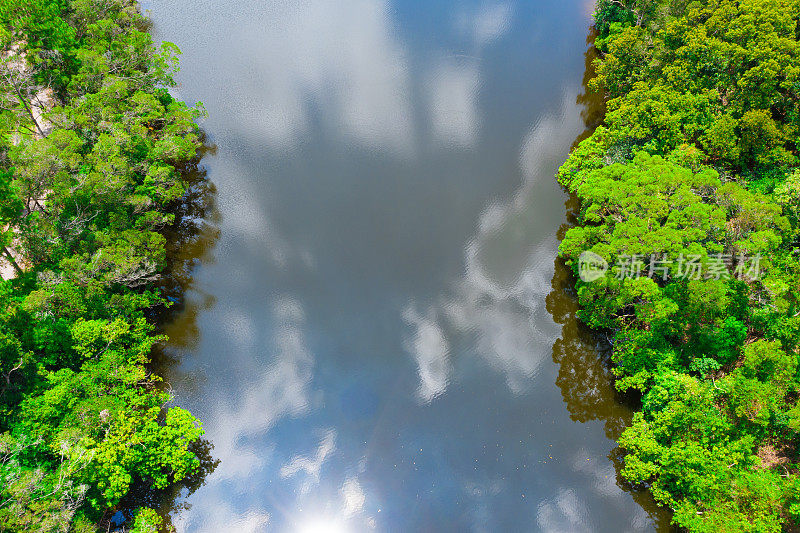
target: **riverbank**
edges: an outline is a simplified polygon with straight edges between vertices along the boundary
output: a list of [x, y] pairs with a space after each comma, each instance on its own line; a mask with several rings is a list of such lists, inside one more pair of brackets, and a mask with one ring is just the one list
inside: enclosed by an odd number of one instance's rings
[[658, 502], [673, 509], [675, 523], [691, 531], [778, 531], [799, 517], [797, 454], [800, 408], [797, 404], [800, 327], [798, 320], [798, 157], [796, 141], [800, 132], [800, 9], [796, 1], [759, 1], [686, 6], [657, 2], [649, 6], [600, 0], [595, 13], [600, 57], [593, 86], [606, 94], [608, 111], [603, 125], [577, 146], [559, 172], [559, 182], [580, 199], [579, 226], [568, 231], [559, 250], [574, 271], [583, 322], [610, 335], [617, 389], [642, 394], [642, 408], [618, 442], [626, 452], [622, 476], [631, 483], [649, 488]]
[[196, 120], [203, 113], [170, 97], [178, 49], [169, 43], [154, 48], [147, 23], [135, 2], [37, 0], [7, 2], [0, 10], [0, 44], [3, 78], [0, 82], [0, 126], [0, 224], [3, 242], [16, 263], [25, 265], [0, 280], [0, 490], [0, 529], [4, 531], [95, 531], [125, 521], [133, 531], [154, 531], [162, 521], [154, 511], [142, 506], [134, 514], [119, 505], [135, 487], [137, 493], [161, 490], [192, 475], [202, 464], [193, 450], [203, 432], [198, 421], [184, 409], [167, 407], [170, 397], [147, 367], [152, 348], [166, 339], [154, 333], [153, 308], [170, 305], [158, 284], [167, 262], [168, 238], [196, 191], [192, 180], [186, 181], [182, 172], [196, 165], [201, 142]]

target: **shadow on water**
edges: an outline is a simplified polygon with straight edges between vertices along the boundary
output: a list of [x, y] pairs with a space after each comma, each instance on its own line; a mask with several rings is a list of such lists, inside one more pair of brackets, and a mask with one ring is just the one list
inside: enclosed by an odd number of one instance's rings
[[[163, 231], [166, 241], [166, 269], [157, 287], [171, 304], [153, 310], [151, 318], [159, 333], [167, 333], [172, 346], [192, 347], [197, 343], [199, 336], [196, 319], [199, 310], [213, 306], [212, 297], [205, 297], [200, 304], [187, 302], [184, 295], [190, 290], [197, 292], [192, 275], [196, 265], [213, 261], [212, 252], [219, 235], [220, 214], [216, 207], [216, 189], [208, 179], [206, 170], [200, 162], [207, 156], [216, 155], [216, 146], [208, 143], [201, 131], [202, 144], [196, 158], [178, 169], [187, 187], [185, 195], [167, 210], [175, 215], [173, 223]], [[162, 490], [154, 490], [144, 480], [137, 480], [118, 507], [117, 514], [111, 517], [111, 527], [123, 523], [122, 530], [129, 525], [136, 510], [142, 507], [150, 507], [164, 518], [167, 530], [171, 530], [170, 516], [190, 507], [184, 500], [205, 483], [205, 478], [215, 470], [220, 461], [213, 456], [213, 444], [205, 439], [201, 439], [190, 447], [200, 461], [200, 466], [194, 473]], [[162, 346], [157, 346], [151, 356], [151, 368], [155, 375], [163, 376], [165, 370], [178, 363]], [[162, 382], [163, 389], [171, 389], [169, 383]]]
[[[169, 334], [171, 346], [190, 347], [195, 345], [199, 337], [196, 321], [197, 312], [201, 309], [212, 307], [215, 303], [213, 297], [204, 294], [200, 304], [189, 304], [184, 297], [187, 291], [197, 291], [192, 275], [197, 264], [213, 262], [212, 252], [219, 236], [220, 213], [216, 205], [216, 189], [207, 177], [205, 168], [200, 164], [205, 157], [216, 155], [217, 146], [208, 144], [203, 140], [203, 145], [199, 151], [197, 158], [180, 170], [187, 185], [186, 195], [169, 211], [175, 214], [175, 221], [163, 232], [167, 242], [167, 268], [159, 288], [172, 305], [168, 308], [158, 308], [155, 320], [162, 332]], [[154, 358], [155, 369], [161, 370], [160, 361], [169, 364], [176, 362]], [[162, 352], [158, 356], [167, 356]]]
[[[577, 318], [579, 307], [575, 290], [575, 277], [562, 258], [556, 258], [550, 293], [546, 299], [547, 309], [556, 323], [562, 326], [560, 338], [553, 345], [553, 361], [560, 366], [556, 383], [559, 388], [572, 420], [583, 423], [593, 421], [602, 421], [607, 438], [617, 441], [626, 427], [630, 425], [635, 407], [639, 400], [619, 393], [615, 390], [610, 357], [610, 345], [602, 333], [592, 331]], [[573, 148], [592, 133], [602, 123], [605, 112], [605, 103], [602, 93], [589, 90], [588, 83], [595, 75], [594, 62], [599, 53], [593, 45], [596, 34], [593, 29], [587, 39], [588, 49], [585, 55], [586, 70], [583, 80], [583, 92], [577, 96], [577, 103], [582, 107], [581, 114], [586, 129], [575, 141]], [[621, 477], [620, 472], [624, 464], [624, 453], [617, 447], [610, 452], [608, 458], [615, 466], [618, 486], [630, 494], [646, 513], [658, 532], [678, 531], [670, 524], [671, 512], [657, 504], [648, 490], [633, 487]], [[578, 199], [572, 193], [565, 203], [567, 221], [558, 230], [558, 240], [562, 241], [568, 230], [577, 224]]]

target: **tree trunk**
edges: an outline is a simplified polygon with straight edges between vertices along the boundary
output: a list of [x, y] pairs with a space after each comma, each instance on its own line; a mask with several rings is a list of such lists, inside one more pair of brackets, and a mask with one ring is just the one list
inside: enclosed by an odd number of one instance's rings
[[13, 74], [10, 75], [8, 66], [4, 66], [6, 71], [4, 74], [6, 81], [14, 90], [17, 97], [22, 104], [36, 128], [36, 129], [41, 137], [45, 137], [45, 134], [35, 117], [35, 116], [27, 100], [18, 86], [13, 77]]
[[18, 275], [22, 275], [23, 271], [11, 254], [7, 247], [3, 246], [2, 251], [6, 257], [6, 258], [15, 270]]

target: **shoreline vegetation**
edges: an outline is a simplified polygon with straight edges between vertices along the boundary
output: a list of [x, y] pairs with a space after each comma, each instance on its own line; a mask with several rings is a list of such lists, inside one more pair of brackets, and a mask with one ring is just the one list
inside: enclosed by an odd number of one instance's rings
[[[691, 532], [777, 532], [800, 523], [800, 478], [798, 474], [800, 431], [800, 183], [800, 2], [796, 0], [598, 0], [594, 16], [598, 56], [590, 88], [605, 95], [607, 111], [603, 123], [574, 149], [558, 173], [558, 180], [579, 202], [577, 225], [567, 231], [559, 252], [574, 273], [581, 321], [610, 338], [616, 389], [641, 397], [637, 413], [618, 441], [625, 454], [621, 477], [635, 486], [649, 488], [657, 502], [673, 510], [673, 523]], [[604, 266], [608, 271], [588, 277], [586, 267]]]
[[179, 50], [169, 42], [155, 48], [147, 21], [134, 0], [4, 0], [0, 5], [0, 238], [5, 266], [0, 284], [0, 531], [79, 532], [105, 531], [124, 516], [126, 531], [155, 532], [168, 526], [155, 510], [144, 506], [132, 511], [125, 505], [126, 495], [164, 492], [181, 482], [195, 483], [204, 458], [201, 425], [187, 410], [168, 406], [171, 397], [150, 370], [151, 351], [166, 338], [156, 333], [158, 317], [174, 301], [174, 293], [160, 281], [170, 265], [171, 235], [195, 202], [208, 185], [195, 183], [203, 136], [195, 121], [203, 116], [202, 104], [192, 108], [170, 96]]

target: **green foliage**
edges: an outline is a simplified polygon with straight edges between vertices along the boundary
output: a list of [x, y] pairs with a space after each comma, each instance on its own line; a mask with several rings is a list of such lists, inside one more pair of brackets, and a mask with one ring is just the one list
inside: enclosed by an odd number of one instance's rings
[[0, 506], [0, 531], [20, 531], [46, 533], [59, 532], [88, 533], [95, 530], [94, 525], [81, 515], [79, 509], [84, 503], [87, 486], [76, 482], [76, 478], [87, 465], [91, 457], [81, 446], [66, 444], [59, 450], [59, 457], [52, 470], [26, 465], [25, 455], [38, 443], [27, 439], [16, 439], [7, 434], [0, 434], [0, 478], [5, 498]]
[[780, 180], [788, 168], [797, 164], [797, 138], [800, 133], [800, 45], [796, 31], [800, 6], [796, 0], [751, 0], [744, 2], [725, 1], [710, 3], [657, 0], [614, 2], [599, 2], [596, 17], [601, 36], [600, 47], [608, 53], [597, 62], [598, 77], [592, 83], [609, 94], [607, 123], [611, 132], [610, 143], [630, 143], [637, 147], [650, 147], [665, 155], [683, 143], [695, 145], [704, 151], [706, 162], [737, 171], [768, 188]]
[[[686, 257], [700, 257], [700, 264], [708, 266], [715, 257], [774, 252], [781, 243], [780, 232], [790, 227], [779, 208], [760, 195], [752, 193], [732, 183], [722, 184], [716, 172], [707, 168], [697, 173], [659, 157], [640, 153], [628, 164], [613, 164], [588, 172], [580, 185], [572, 184], [582, 206], [579, 218], [581, 225], [568, 231], [561, 245], [561, 252], [577, 272], [578, 256], [587, 249], [605, 258], [611, 266], [610, 276], [588, 283], [578, 282], [578, 299], [582, 306], [581, 318], [592, 327], [614, 329], [617, 346], [615, 357], [619, 372], [633, 376], [639, 389], [657, 369], [684, 367], [705, 375], [735, 360], [748, 331], [741, 316], [732, 316], [732, 295], [737, 287], [734, 279], [680, 279], [676, 275]], [[654, 278], [646, 275], [631, 280], [632, 266], [619, 262], [622, 256], [641, 258], [641, 271], [646, 273], [656, 268], [668, 269]], [[769, 262], [765, 260], [762, 266], [769, 272]], [[629, 381], [621, 380], [617, 386], [624, 387]]]
[[[0, 47], [4, 80], [0, 87], [0, 127], [7, 128], [0, 142], [0, 253], [17, 267], [16, 279], [0, 282], [0, 531], [94, 531], [135, 484], [161, 489], [188, 476], [200, 466], [191, 448], [203, 433], [198, 421], [185, 410], [167, 406], [171, 397], [158, 389], [158, 378], [147, 371], [151, 349], [164, 338], [154, 334], [149, 309], [166, 303], [153, 286], [165, 267], [167, 242], [161, 231], [175, 220], [174, 212], [188, 190], [178, 169], [195, 159], [200, 142], [195, 120], [203, 113], [174, 100], [167, 91], [177, 67], [177, 48], [167, 42], [156, 50], [136, 3], [131, 0], [11, 0], [0, 2]], [[157, 531], [163, 524], [150, 508], [137, 512], [133, 531]], [[30, 112], [30, 100], [45, 89], [52, 89], [53, 105], [42, 117]]]
[[723, 531], [780, 531], [784, 506], [792, 493], [790, 484], [785, 478], [769, 470], [757, 469], [758, 459], [752, 455], [753, 436], [742, 433], [717, 407], [719, 392], [708, 382], [703, 382], [682, 373], [662, 373], [644, 398], [644, 410], [636, 414], [632, 425], [622, 436], [620, 444], [628, 453], [622, 474], [631, 481], [649, 485], [655, 497], [675, 510], [675, 522], [692, 531], [712, 532]]
[[134, 524], [131, 533], [158, 533], [163, 523], [163, 519], [153, 510], [145, 507], [139, 510], [136, 515]]
[[65, 15], [69, 12], [69, 0], [4, 0], [0, 6], [0, 24], [6, 32], [17, 37], [27, 45], [29, 54], [28, 58], [36, 69], [39, 81], [63, 83], [68, 79], [69, 71], [74, 65], [73, 55], [77, 44], [75, 30]]
[[782, 350], [779, 343], [760, 340], [745, 347], [742, 363], [720, 382], [729, 393], [729, 403], [736, 417], [764, 427], [769, 426], [782, 411], [792, 407], [785, 402], [787, 394], [794, 388], [798, 362], [796, 357], [789, 356]]
[[[623, 478], [650, 488], [657, 501], [674, 509], [674, 523], [696, 532], [739, 531], [778, 532], [788, 522], [800, 519], [800, 477], [795, 463], [800, 439], [800, 377], [798, 369], [800, 350], [800, 174], [797, 139], [800, 135], [800, 3], [796, 0], [759, 0], [704, 2], [657, 0], [599, 0], [595, 14], [600, 56], [592, 86], [607, 93], [606, 123], [576, 147], [558, 173], [558, 180], [581, 200], [577, 226], [568, 231], [559, 250], [578, 275], [580, 254], [591, 250], [611, 265], [605, 276], [590, 282], [576, 281], [581, 318], [592, 327], [608, 331], [618, 389], [637, 389], [642, 395], [642, 408], [619, 441], [626, 454]], [[757, 276], [708, 275], [709, 267], [722, 258], [762, 256]], [[697, 257], [704, 276], [680, 276], [683, 258]]]
[[93, 505], [100, 508], [115, 504], [127, 493], [131, 483], [135, 477], [149, 480], [155, 488], [166, 488], [171, 482], [180, 480], [199, 466], [199, 459], [188, 449], [188, 445], [202, 436], [202, 431], [196, 424], [196, 420], [188, 412], [178, 408], [168, 410], [163, 425], [159, 420], [159, 408], [155, 407], [145, 411], [135, 411], [128, 416], [120, 415], [113, 422], [108, 432], [94, 449], [93, 461], [89, 465], [87, 477], [93, 486], [100, 490], [101, 497], [89, 499]]

